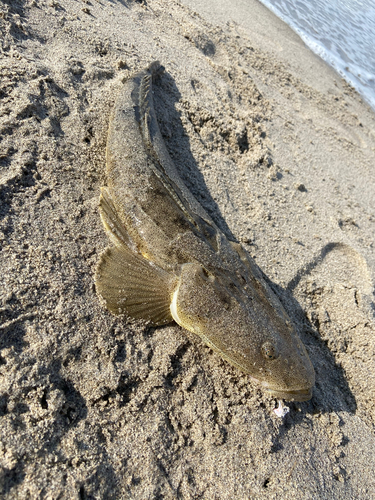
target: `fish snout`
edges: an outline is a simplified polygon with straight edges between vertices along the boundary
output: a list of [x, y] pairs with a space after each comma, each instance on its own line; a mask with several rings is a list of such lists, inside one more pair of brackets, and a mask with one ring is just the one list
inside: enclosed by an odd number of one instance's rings
[[278, 399], [283, 399], [289, 401], [308, 401], [312, 396], [312, 391], [315, 384], [315, 372], [311, 362], [307, 354], [302, 359], [294, 360], [294, 362], [279, 366], [274, 381], [270, 382], [263, 382], [263, 385], [270, 394]]
[[268, 388], [265, 388], [271, 395], [277, 399], [282, 399], [288, 401], [295, 401], [302, 402], [310, 400], [312, 397], [312, 391], [313, 387], [304, 389], [286, 390], [285, 391]]

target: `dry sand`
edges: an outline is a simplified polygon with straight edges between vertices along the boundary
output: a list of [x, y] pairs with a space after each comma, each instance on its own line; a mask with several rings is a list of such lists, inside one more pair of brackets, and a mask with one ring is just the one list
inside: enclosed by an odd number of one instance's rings
[[[254, 0], [232, 2], [156, 0], [141, 1], [97, 0], [0, 0], [1, 57], [0, 116], [0, 349], [1, 497], [8, 499], [261, 499], [372, 499], [375, 491], [375, 387], [374, 260], [375, 115], [348, 84], [309, 51], [290, 29]], [[168, 149], [187, 184], [221, 227], [242, 243], [266, 273], [297, 326], [314, 364], [317, 380], [312, 401], [290, 404], [290, 412], [282, 421], [273, 412], [276, 403], [192, 335], [176, 325], [151, 330], [138, 323], [128, 324], [104, 311], [95, 294], [93, 275], [99, 254], [108, 243], [97, 212], [99, 188], [104, 184], [106, 134], [110, 112], [124, 78], [158, 58], [167, 70], [155, 90], [156, 109]]]

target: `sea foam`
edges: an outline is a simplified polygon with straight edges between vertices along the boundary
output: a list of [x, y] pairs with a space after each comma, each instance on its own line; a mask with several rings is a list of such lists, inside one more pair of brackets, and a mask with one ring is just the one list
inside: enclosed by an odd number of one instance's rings
[[375, 3], [371, 0], [312, 0], [261, 0], [263, 4], [289, 25], [302, 39], [309, 48], [334, 68], [349, 83], [358, 91], [371, 106], [375, 110]]

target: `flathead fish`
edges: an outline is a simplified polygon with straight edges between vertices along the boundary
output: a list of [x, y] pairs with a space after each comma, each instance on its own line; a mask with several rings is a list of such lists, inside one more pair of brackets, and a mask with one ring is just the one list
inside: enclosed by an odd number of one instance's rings
[[107, 146], [107, 186], [102, 188], [99, 205], [101, 218], [112, 244], [101, 256], [95, 277], [97, 291], [111, 313], [144, 319], [155, 325], [163, 325], [174, 321], [186, 329], [196, 334], [225, 360], [244, 372], [278, 399], [305, 401], [311, 398], [315, 377], [314, 370], [305, 348], [283, 306], [264, 278], [259, 268], [238, 242], [230, 241], [217, 226], [182, 181], [162, 139], [153, 104], [152, 83], [165, 70], [157, 61], [127, 80], [119, 93], [110, 122]]

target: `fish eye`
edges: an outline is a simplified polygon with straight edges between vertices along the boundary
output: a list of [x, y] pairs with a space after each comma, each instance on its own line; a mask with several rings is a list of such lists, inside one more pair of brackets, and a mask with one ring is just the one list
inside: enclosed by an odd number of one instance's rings
[[202, 273], [205, 278], [208, 278], [209, 276], [209, 274], [207, 270], [203, 267], [202, 266], [201, 271]]
[[211, 282], [215, 280], [214, 276], [202, 266], [200, 269], [199, 276], [205, 281], [211, 281]]
[[262, 345], [261, 349], [263, 357], [267, 360], [272, 360], [276, 359], [278, 354], [276, 348], [274, 344], [268, 341]]

